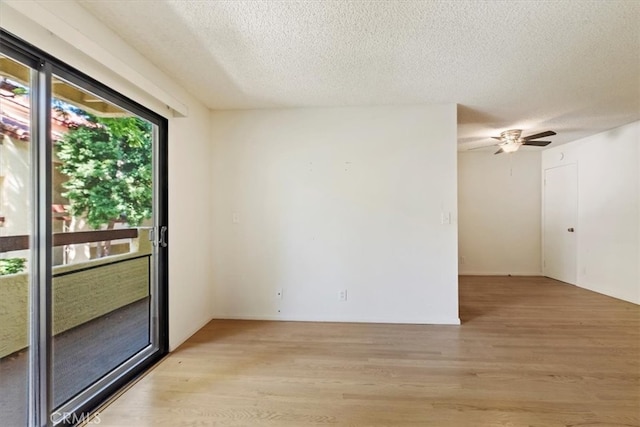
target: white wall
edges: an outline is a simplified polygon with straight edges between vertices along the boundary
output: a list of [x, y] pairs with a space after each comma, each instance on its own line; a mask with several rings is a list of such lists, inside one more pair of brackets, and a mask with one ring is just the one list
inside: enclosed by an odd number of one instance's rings
[[640, 258], [640, 147], [640, 121], [548, 150], [543, 153], [542, 170], [567, 163], [576, 163], [578, 167], [578, 223], [576, 227], [577, 239], [577, 282], [579, 286], [607, 295], [640, 304], [640, 271], [638, 267]]
[[[213, 166], [214, 246], [214, 317], [229, 318], [426, 323], [458, 323], [456, 193], [456, 105], [428, 106], [273, 110], [212, 113]], [[441, 224], [441, 212], [451, 212], [453, 224]], [[339, 301], [339, 290], [347, 291], [347, 301]], [[280, 300], [276, 295], [280, 288], [284, 293]]]
[[189, 107], [189, 117], [169, 120], [169, 272], [169, 326], [170, 348], [174, 349], [212, 319], [212, 297], [211, 242], [212, 238], [210, 185], [211, 179], [211, 147], [209, 110], [191, 100], [186, 102]]
[[[170, 232], [169, 297], [170, 349], [175, 348], [211, 319], [211, 227], [210, 222], [211, 194], [208, 188], [211, 181], [211, 141], [208, 109], [183, 90], [175, 81], [164, 74], [133, 49], [128, 46], [115, 34], [74, 2], [9, 2], [2, 0], [0, 4], [0, 25], [7, 30], [128, 96], [169, 119], [169, 228]], [[174, 118], [173, 109], [180, 114], [188, 117]], [[87, 56], [83, 51], [94, 52], [92, 57]]]
[[458, 154], [459, 272], [463, 275], [541, 275], [541, 243], [540, 234], [541, 220], [540, 151], [528, 151], [524, 148], [515, 153], [495, 155], [491, 152], [462, 152]]

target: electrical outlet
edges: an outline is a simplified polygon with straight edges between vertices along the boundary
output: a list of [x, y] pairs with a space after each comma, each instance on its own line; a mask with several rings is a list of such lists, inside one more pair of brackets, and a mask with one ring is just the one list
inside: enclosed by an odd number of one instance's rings
[[278, 288], [276, 292], [276, 296], [278, 299], [282, 299], [283, 297], [283, 289], [281, 288], [279, 290]]
[[463, 256], [461, 256], [460, 259], [460, 265], [464, 265], [466, 260], [465, 261], [465, 257]]
[[236, 224], [240, 223], [240, 219], [238, 214], [237, 213], [233, 213], [232, 216], [232, 223]]
[[347, 301], [347, 291], [346, 289], [344, 290], [340, 290], [339, 293], [339, 300], [342, 301]]

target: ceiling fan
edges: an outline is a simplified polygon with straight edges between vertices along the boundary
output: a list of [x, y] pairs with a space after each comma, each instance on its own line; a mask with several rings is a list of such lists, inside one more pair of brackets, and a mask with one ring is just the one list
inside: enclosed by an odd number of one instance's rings
[[516, 152], [522, 145], [544, 147], [551, 143], [551, 141], [536, 141], [536, 139], [556, 135], [555, 131], [547, 131], [532, 135], [523, 137], [521, 135], [523, 130], [518, 129], [508, 130], [501, 133], [499, 137], [491, 137], [500, 141], [500, 142], [493, 145], [500, 147], [498, 151], [493, 154], [495, 154]]

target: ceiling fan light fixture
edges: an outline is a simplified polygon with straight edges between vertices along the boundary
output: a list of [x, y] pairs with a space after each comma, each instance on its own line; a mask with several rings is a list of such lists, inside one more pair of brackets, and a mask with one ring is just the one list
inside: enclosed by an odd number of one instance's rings
[[514, 152], [518, 150], [521, 144], [516, 142], [510, 142], [499, 146], [502, 148], [503, 152], [510, 153]]

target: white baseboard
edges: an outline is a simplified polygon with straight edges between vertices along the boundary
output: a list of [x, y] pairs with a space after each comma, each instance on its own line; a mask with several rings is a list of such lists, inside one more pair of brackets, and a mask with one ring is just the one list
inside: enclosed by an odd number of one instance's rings
[[498, 272], [494, 271], [459, 271], [458, 275], [463, 276], [543, 276], [542, 272], [506, 272], [502, 271]]
[[406, 324], [461, 325], [460, 318], [435, 318], [413, 319], [395, 319], [373, 318], [358, 318], [335, 316], [328, 316], [324, 317], [316, 316], [275, 315], [249, 315], [227, 314], [218, 314], [213, 316], [213, 319], [224, 320], [222, 319], [235, 320], [252, 320], [275, 321], [321, 322], [352, 323], [375, 323], [398, 324]]

